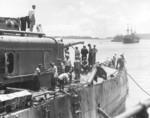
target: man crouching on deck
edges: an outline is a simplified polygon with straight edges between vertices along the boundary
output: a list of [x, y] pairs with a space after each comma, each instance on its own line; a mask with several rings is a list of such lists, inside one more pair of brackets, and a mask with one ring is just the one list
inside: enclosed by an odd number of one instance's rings
[[63, 73], [58, 76], [59, 90], [59, 91], [64, 90], [64, 85], [66, 80], [68, 83], [68, 80], [71, 84], [71, 77], [72, 79], [71, 71], [67, 72], [69, 73]]

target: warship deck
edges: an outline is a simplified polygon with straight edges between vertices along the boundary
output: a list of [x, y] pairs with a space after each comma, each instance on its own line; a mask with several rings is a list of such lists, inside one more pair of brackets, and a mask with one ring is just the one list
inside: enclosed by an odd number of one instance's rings
[[[86, 74], [81, 74], [80, 79], [80, 81], [75, 80], [75, 76], [73, 72], [72, 79], [72, 83], [70, 84], [65, 84], [64, 87], [64, 91], [59, 91], [59, 89], [57, 86], [55, 90], [56, 91], [48, 90], [48, 88], [43, 87], [42, 86], [38, 92], [36, 91], [31, 91], [30, 89], [30, 93], [31, 92], [33, 97], [40, 96], [40, 97], [46, 95], [44, 94], [49, 95], [47, 96], [52, 98], [53, 100], [54, 96], [55, 93], [55, 97], [61, 97], [67, 94], [69, 94], [68, 91], [69, 87], [72, 86], [81, 87], [79, 86], [85, 87], [89, 85], [89, 84], [92, 80], [94, 75], [95, 75], [96, 71], [96, 68], [95, 70], [93, 69], [95, 71], [91, 71]], [[111, 79], [110, 75], [115, 74], [117, 74], [118, 70], [114, 69], [115, 68], [111, 68], [104, 66], [102, 66], [107, 73], [107, 80]], [[96, 83], [96, 81], [93, 81], [93, 85], [99, 84], [103, 82], [104, 81], [106, 81], [102, 78], [98, 78]]]

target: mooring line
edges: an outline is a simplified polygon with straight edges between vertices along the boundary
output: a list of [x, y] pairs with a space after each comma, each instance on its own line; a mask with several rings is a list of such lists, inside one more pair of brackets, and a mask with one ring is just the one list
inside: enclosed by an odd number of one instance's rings
[[143, 92], [150, 96], [150, 94], [141, 87], [131, 75], [127, 73], [127, 74], [134, 82]]

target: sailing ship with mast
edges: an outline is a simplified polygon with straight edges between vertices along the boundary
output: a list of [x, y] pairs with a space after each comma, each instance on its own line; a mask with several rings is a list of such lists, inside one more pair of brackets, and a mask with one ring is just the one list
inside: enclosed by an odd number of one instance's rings
[[135, 31], [133, 33], [132, 29], [132, 27], [130, 31], [129, 26], [128, 24], [127, 29], [127, 35], [124, 36], [122, 40], [123, 42], [123, 44], [138, 43], [139, 43], [140, 39], [138, 35], [137, 35]]

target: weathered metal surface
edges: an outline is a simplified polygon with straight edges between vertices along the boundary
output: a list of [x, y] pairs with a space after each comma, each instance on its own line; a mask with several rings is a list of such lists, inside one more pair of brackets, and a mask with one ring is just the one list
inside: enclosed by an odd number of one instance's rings
[[[52, 47], [53, 49], [56, 45], [56, 42], [51, 38], [46, 38], [30, 37], [26, 37], [10, 36], [0, 36], [0, 47], [3, 48], [5, 49], [3, 50], [27, 50], [25, 51], [30, 50], [52, 50]], [[61, 42], [57, 42], [57, 44], [62, 45], [64, 44]]]
[[[101, 108], [107, 113], [111, 116], [115, 115], [117, 111], [121, 112], [124, 108], [125, 98], [126, 100], [128, 88], [127, 82], [126, 73], [127, 72], [123, 71], [115, 77], [99, 84], [94, 85], [89, 87], [88, 86], [83, 88], [78, 89], [77, 94], [76, 96], [72, 96], [66, 95], [63, 96], [52, 100], [48, 100], [42, 103], [36, 107], [36, 106], [25, 110], [14, 113], [20, 116], [20, 118], [24, 118], [26, 116], [29, 118], [48, 118], [45, 116], [48, 116], [54, 118], [102, 118], [102, 115], [97, 112], [97, 107]], [[120, 106], [123, 105], [123, 107]]]
[[[97, 83], [93, 85], [89, 86], [79, 86], [74, 95], [67, 94], [62, 92], [59, 97], [55, 97], [55, 100], [53, 95], [43, 101], [36, 106], [26, 109], [14, 112], [6, 115], [6, 117], [11, 118], [17, 117], [24, 118], [51, 118], [49, 117], [56, 118], [101, 118], [101, 114], [97, 113], [97, 107], [101, 108], [111, 116], [113, 116], [117, 113], [121, 112], [124, 106], [125, 100], [127, 95], [128, 87], [127, 83], [128, 83], [125, 70], [119, 72], [114, 78], [109, 77], [109, 79], [101, 83]], [[53, 61], [57, 64], [57, 57], [63, 60], [64, 56], [64, 47], [78, 44], [83, 42], [66, 44], [64, 46], [63, 42], [58, 42], [52, 38], [23, 37], [13, 36], [0, 36], [0, 57], [3, 61], [1, 68], [3, 68], [0, 74], [0, 83], [5, 84], [10, 83], [8, 84], [14, 83], [18, 88], [21, 84], [27, 87], [34, 87], [34, 81], [32, 80], [35, 69], [40, 62], [43, 66], [45, 70], [49, 68], [49, 63]], [[49, 72], [40, 76], [39, 79], [42, 88], [43, 87], [51, 88], [51, 76]], [[94, 70], [89, 81], [90, 83], [95, 74], [97, 70]], [[6, 62], [11, 59], [11, 66], [5, 66]], [[11, 58], [7, 58], [10, 56]], [[8, 68], [11, 67], [11, 69]]]
[[[48, 69], [49, 67], [49, 63], [51, 62], [55, 62], [57, 66], [57, 58], [63, 59], [63, 53], [64, 45], [63, 43], [58, 41], [58, 42], [52, 38], [46, 38], [28, 37], [8, 36], [1, 36], [0, 39], [0, 49], [1, 61], [3, 58], [3, 63], [2, 61], [0, 67], [4, 69], [2, 70], [1, 68], [1, 72], [0, 74], [4, 76], [1, 76], [0, 78], [0, 82], [4, 84], [27, 81], [32, 79], [35, 69], [40, 62], [43, 66], [43, 68]], [[13, 55], [12, 56], [13, 63], [12, 66], [11, 64], [12, 72], [8, 72], [6, 64], [8, 59], [7, 59], [9, 54]]]

